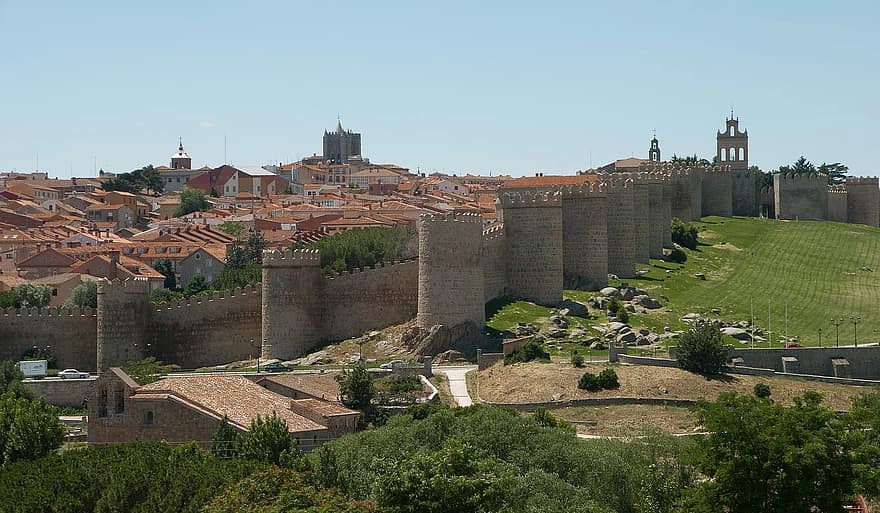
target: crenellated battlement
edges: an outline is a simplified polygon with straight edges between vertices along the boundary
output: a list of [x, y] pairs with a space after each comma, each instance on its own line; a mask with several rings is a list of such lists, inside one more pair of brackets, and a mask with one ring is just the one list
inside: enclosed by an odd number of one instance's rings
[[452, 213], [438, 214], [428, 213], [428, 214], [419, 214], [419, 223], [422, 228], [430, 229], [431, 225], [439, 223], [454, 223], [477, 224], [482, 224], [482, 216], [477, 213]]
[[841, 185], [829, 185], [827, 190], [829, 194], [841, 194], [846, 195], [847, 191], [845, 187]]
[[590, 182], [578, 185], [569, 185], [561, 186], [559, 189], [560, 196], [562, 200], [569, 199], [581, 199], [591, 197], [602, 197], [606, 196], [604, 182]]
[[847, 177], [844, 185], [871, 185], [880, 187], [880, 178], [876, 177]]
[[406, 259], [398, 261], [384, 262], [380, 262], [371, 267], [350, 269], [343, 272], [336, 272], [328, 276], [324, 276], [324, 280], [332, 280], [352, 276], [363, 276], [373, 272], [380, 271], [397, 266], [409, 264], [418, 260], [415, 256], [414, 258]]
[[123, 280], [119, 279], [110, 281], [106, 279], [97, 280], [97, 294], [150, 294], [150, 288], [149, 280], [144, 277], [135, 277]]
[[498, 237], [504, 236], [504, 223], [495, 223], [488, 228], [483, 231], [483, 237], [484, 241], [491, 240]]
[[827, 175], [819, 173], [780, 173], [772, 175], [776, 178], [777, 176], [780, 181], [788, 181], [795, 182], [799, 181], [804, 182], [816, 182], [827, 183]]
[[540, 208], [557, 207], [561, 206], [561, 195], [559, 191], [547, 192], [540, 192], [525, 191], [521, 192], [507, 192], [498, 196], [502, 209], [515, 208]]
[[216, 291], [209, 295], [193, 297], [156, 305], [156, 311], [157, 313], [200, 305], [207, 305], [215, 302], [245, 298], [250, 298], [254, 296], [258, 296], [262, 294], [262, 285], [259, 284], [241, 288], [237, 287], [231, 290], [221, 291]]
[[263, 255], [263, 267], [293, 267], [320, 266], [321, 260], [319, 250], [303, 249], [288, 249], [280, 250], [264, 250]]
[[89, 307], [77, 308], [59, 308], [55, 307], [41, 308], [19, 308], [9, 307], [4, 309], [0, 309], [0, 316], [11, 317], [22, 317], [38, 319], [48, 317], [96, 317], [96, 310]]

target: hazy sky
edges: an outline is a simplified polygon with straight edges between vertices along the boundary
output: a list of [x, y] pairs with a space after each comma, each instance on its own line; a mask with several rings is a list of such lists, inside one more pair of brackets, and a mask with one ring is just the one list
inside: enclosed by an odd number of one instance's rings
[[59, 176], [89, 176], [94, 166], [124, 172], [146, 164], [167, 164], [181, 136], [195, 166], [223, 164], [225, 133], [230, 163], [244, 165], [293, 160], [322, 151], [321, 136], [341, 116], [344, 125], [362, 133], [364, 155], [375, 162], [393, 162], [416, 169], [455, 172], [565, 173], [632, 155], [646, 157], [652, 130], [656, 128], [664, 158], [677, 154], [715, 155], [715, 137], [732, 105], [750, 136], [750, 162], [766, 169], [793, 161], [802, 153], [815, 162], [843, 161], [857, 174], [878, 175], [877, 136], [880, 68], [879, 3], [875, 1], [597, 2], [387, 2], [381, 1], [169, 2], [53, 2], [0, 0], [0, 170], [34, 170], [38, 154], [40, 169]]

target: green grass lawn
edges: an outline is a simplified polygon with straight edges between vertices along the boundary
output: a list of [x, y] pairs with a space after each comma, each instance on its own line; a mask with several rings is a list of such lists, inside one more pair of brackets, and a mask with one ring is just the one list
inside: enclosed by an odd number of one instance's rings
[[[664, 307], [647, 314], [631, 314], [629, 324], [662, 332], [664, 325], [678, 330], [687, 327], [679, 318], [686, 313], [694, 312], [731, 321], [749, 320], [751, 302], [757, 326], [767, 331], [769, 306], [774, 341], [784, 334], [786, 303], [788, 308], [788, 336], [798, 336], [802, 345], [818, 345], [818, 330], [822, 329], [823, 345], [834, 344], [835, 329], [831, 322], [832, 317], [846, 319], [840, 327], [840, 343], [853, 344], [853, 326], [849, 321], [850, 316], [860, 316], [863, 320], [858, 326], [859, 343], [878, 341], [880, 334], [880, 229], [858, 225], [826, 222], [793, 222], [748, 218], [706, 217], [699, 223], [701, 244], [696, 251], [685, 250], [689, 259], [680, 270], [678, 264], [655, 260], [639, 267], [650, 269], [647, 275], [623, 281], [646, 290], [654, 297], [660, 299]], [[519, 322], [532, 322], [548, 315], [549, 310], [518, 301], [504, 307], [488, 320], [490, 327], [504, 331]], [[583, 302], [596, 292], [565, 291], [566, 296]], [[590, 311], [597, 317], [583, 323], [587, 325], [605, 321], [600, 312]], [[706, 281], [693, 277], [698, 271], [706, 274]], [[719, 315], [710, 314], [711, 309], [720, 309]]]

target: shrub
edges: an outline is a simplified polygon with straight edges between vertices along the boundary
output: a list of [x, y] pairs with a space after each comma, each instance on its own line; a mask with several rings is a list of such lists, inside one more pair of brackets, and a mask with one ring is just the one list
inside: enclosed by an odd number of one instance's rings
[[754, 387], [754, 394], [757, 398], [766, 399], [770, 398], [771, 394], [771, 389], [767, 384], [763, 383], [757, 383]]
[[581, 355], [576, 351], [575, 351], [572, 356], [571, 361], [572, 365], [579, 368], [584, 366], [584, 357]]
[[621, 322], [625, 324], [629, 322], [629, 312], [624, 308], [620, 308], [617, 312], [616, 316], [619, 322]]
[[597, 376], [594, 374], [589, 372], [585, 372], [579, 380], [578, 385], [579, 389], [585, 390], [593, 392], [601, 390], [602, 388]]
[[726, 361], [727, 349], [722, 341], [722, 335], [719, 329], [711, 323], [701, 323], [681, 335], [678, 347], [677, 359], [682, 369], [705, 375], [715, 375], [723, 373]]
[[606, 310], [609, 314], [615, 315], [621, 310], [622, 306], [618, 298], [612, 297], [608, 302]]
[[527, 362], [534, 360], [549, 361], [550, 357], [549, 353], [544, 350], [542, 345], [537, 339], [533, 339], [525, 343], [523, 347], [512, 352], [505, 356], [504, 361], [504, 365]]
[[673, 242], [689, 249], [696, 249], [698, 242], [698, 230], [693, 224], [684, 222], [677, 218], [672, 219], [672, 240]]
[[619, 384], [618, 377], [615, 371], [611, 368], [605, 368], [598, 374], [597, 379], [600, 386], [604, 389], [615, 389], [619, 388]]
[[685, 252], [679, 248], [675, 246], [671, 251], [667, 258], [669, 261], [681, 264], [687, 261], [687, 256]]

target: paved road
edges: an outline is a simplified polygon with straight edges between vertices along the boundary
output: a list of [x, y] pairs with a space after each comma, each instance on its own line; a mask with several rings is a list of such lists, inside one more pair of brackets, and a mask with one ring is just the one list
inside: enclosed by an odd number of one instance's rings
[[445, 374], [448, 380], [451, 394], [458, 405], [463, 407], [472, 405], [473, 403], [467, 389], [466, 379], [465, 377], [466, 373], [477, 369], [477, 365], [469, 365], [467, 366], [434, 366], [432, 370], [435, 373]]

